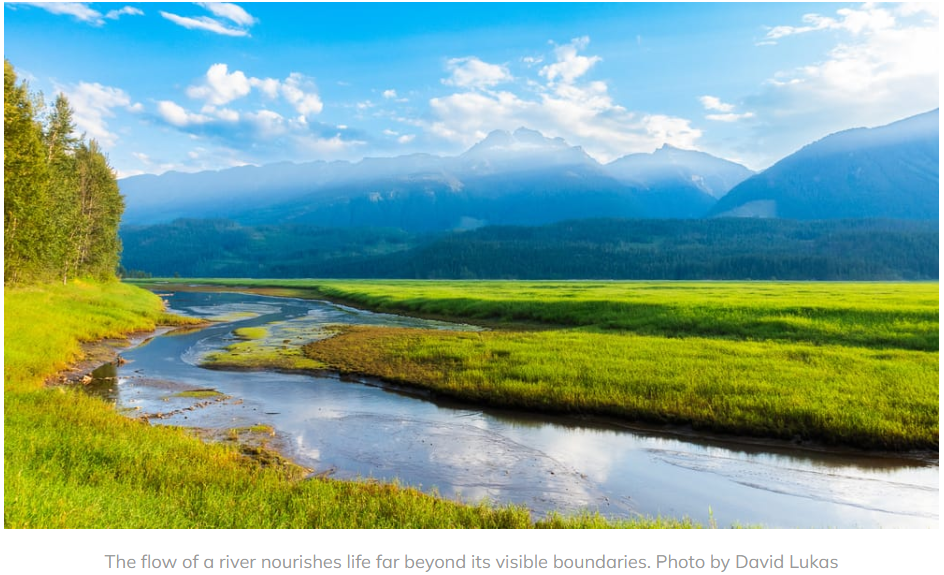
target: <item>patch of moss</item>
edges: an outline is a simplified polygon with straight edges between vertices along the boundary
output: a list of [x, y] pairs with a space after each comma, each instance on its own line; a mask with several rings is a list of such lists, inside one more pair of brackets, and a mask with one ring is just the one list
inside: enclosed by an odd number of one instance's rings
[[266, 337], [268, 333], [268, 329], [261, 327], [244, 327], [233, 330], [233, 335], [239, 339], [250, 340], [262, 339]]
[[222, 396], [222, 393], [213, 389], [198, 389], [194, 390], [189, 390], [178, 392], [171, 397], [196, 398], [205, 398]]

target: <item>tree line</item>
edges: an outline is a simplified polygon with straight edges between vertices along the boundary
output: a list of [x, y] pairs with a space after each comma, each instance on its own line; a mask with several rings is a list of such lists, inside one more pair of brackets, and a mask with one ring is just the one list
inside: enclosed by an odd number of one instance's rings
[[14, 67], [5, 59], [4, 73], [4, 283], [9, 284], [57, 280], [64, 282], [77, 277], [114, 278], [121, 248], [117, 232], [124, 206], [114, 172], [96, 141], [77, 137], [72, 108], [63, 94], [57, 95], [52, 105], [46, 106], [41, 94], [31, 93], [26, 82], [18, 82]]
[[125, 248], [122, 264], [139, 275], [199, 277], [239, 277], [280, 278], [303, 277], [447, 279], [648, 279], [681, 280], [714, 279], [737, 280], [936, 280], [939, 272], [939, 237], [937, 221], [893, 220], [848, 220], [802, 221], [734, 218], [702, 220], [633, 220], [611, 219], [577, 220], [542, 226], [494, 226], [473, 231], [422, 235], [387, 229], [333, 229], [302, 225], [246, 226], [224, 220], [181, 220], [168, 224], [124, 228], [121, 232]]

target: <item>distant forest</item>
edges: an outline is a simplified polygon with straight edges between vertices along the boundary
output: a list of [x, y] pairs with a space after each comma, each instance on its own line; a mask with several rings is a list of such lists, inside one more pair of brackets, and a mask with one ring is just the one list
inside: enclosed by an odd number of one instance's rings
[[114, 278], [120, 251], [118, 228], [124, 206], [114, 172], [95, 141], [85, 141], [76, 137], [72, 110], [65, 96], [59, 94], [50, 107], [45, 104], [40, 94], [31, 93], [24, 82], [18, 82], [13, 66], [5, 59], [4, 73], [4, 282], [10, 284], [67, 280], [78, 277]]
[[386, 229], [331, 229], [300, 225], [245, 226], [222, 220], [179, 220], [170, 224], [121, 228], [124, 245], [123, 273], [131, 276], [232, 277], [283, 278], [298, 277], [448, 279], [573, 279], [762, 280], [937, 280], [939, 271], [939, 234], [937, 221], [871, 220], [801, 221], [761, 219], [656, 220], [593, 219], [572, 221], [536, 227], [496, 226], [471, 231], [421, 235]]

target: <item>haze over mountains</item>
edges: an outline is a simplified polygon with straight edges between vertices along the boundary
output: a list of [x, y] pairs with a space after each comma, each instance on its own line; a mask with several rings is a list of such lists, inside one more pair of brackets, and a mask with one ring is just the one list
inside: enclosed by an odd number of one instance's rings
[[758, 175], [733, 162], [702, 153], [664, 146], [650, 154], [631, 154], [604, 165], [560, 138], [550, 139], [533, 130], [495, 131], [457, 157], [421, 154], [347, 162], [286, 163], [191, 174], [171, 173], [130, 177], [120, 182], [127, 203], [124, 225], [168, 222], [178, 218], [225, 218], [252, 225], [292, 223], [331, 227], [384, 227], [419, 232], [472, 229], [488, 225], [541, 225], [569, 219], [600, 217], [637, 218], [694, 218], [717, 216], [821, 219], [869, 217], [938, 219], [938, 110], [880, 127], [854, 129], [834, 134], [807, 146]]
[[246, 224], [300, 223], [336, 227], [394, 227], [413, 232], [464, 229], [503, 224], [538, 225], [568, 219], [594, 217], [644, 217], [689, 218], [703, 216], [719, 196], [753, 173], [742, 166], [699, 152], [664, 147], [652, 154], [633, 154], [603, 166], [578, 147], [572, 147], [561, 139], [547, 138], [535, 131], [521, 128], [513, 132], [495, 131], [460, 156], [447, 157], [419, 154], [389, 158], [367, 158], [357, 163], [337, 162], [288, 163], [191, 174], [174, 173], [131, 177], [120, 182], [127, 201], [124, 224], [149, 224], [172, 221], [177, 218], [228, 218]]
[[710, 215], [743, 217], [752, 216], [795, 219], [875, 218], [937, 219], [939, 207], [939, 110], [935, 110], [880, 127], [853, 129], [833, 134], [809, 145], [735, 187], [714, 206]]
[[[121, 180], [127, 206], [121, 235], [124, 242], [123, 264], [129, 271], [156, 274], [280, 277], [303, 275], [361, 277], [745, 279], [936, 279], [938, 272], [938, 110], [880, 127], [843, 131], [812, 143], [759, 174], [709, 154], [664, 146], [650, 154], [631, 154], [604, 165], [560, 138], [550, 139], [533, 130], [495, 131], [458, 157], [422, 154], [348, 162], [288, 163], [191, 174], [172, 173]], [[819, 220], [808, 227], [795, 220]]]

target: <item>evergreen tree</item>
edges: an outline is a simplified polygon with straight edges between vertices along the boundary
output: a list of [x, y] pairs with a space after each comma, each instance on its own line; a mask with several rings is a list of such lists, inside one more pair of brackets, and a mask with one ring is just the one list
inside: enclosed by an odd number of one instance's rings
[[50, 242], [49, 266], [65, 283], [71, 275], [78, 273], [74, 263], [78, 260], [78, 245], [76, 241], [81, 229], [76, 158], [76, 152], [80, 140], [74, 136], [75, 126], [72, 120], [72, 111], [65, 96], [59, 93], [51, 110], [47, 117], [43, 141], [50, 174], [49, 187], [49, 197], [54, 209], [51, 214], [53, 225]]
[[9, 283], [43, 280], [55, 277], [66, 283], [71, 276], [90, 275], [103, 279], [114, 278], [120, 249], [117, 231], [124, 205], [114, 173], [95, 140], [85, 143], [75, 136], [73, 113], [65, 96], [59, 95], [48, 112], [39, 95], [32, 97], [24, 83], [18, 83], [13, 66], [5, 60], [4, 159], [4, 207], [5, 211], [4, 248], [4, 282]]
[[36, 121], [33, 107], [26, 83], [18, 83], [15, 72], [9, 61], [5, 60], [4, 69], [4, 282], [15, 282], [34, 278], [43, 275], [48, 251], [49, 220], [48, 171], [43, 148], [41, 128]]
[[77, 149], [75, 158], [78, 187], [77, 197], [79, 214], [77, 221], [76, 257], [74, 268], [78, 273], [92, 275], [102, 278], [114, 277], [118, 262], [120, 250], [120, 241], [118, 237], [118, 229], [124, 206], [113, 170], [96, 142], [92, 140], [87, 144], [83, 143]]

